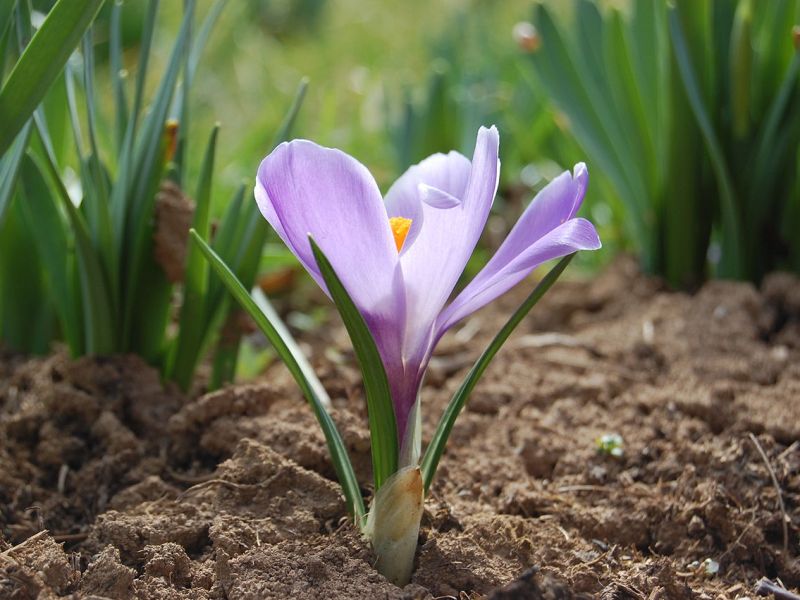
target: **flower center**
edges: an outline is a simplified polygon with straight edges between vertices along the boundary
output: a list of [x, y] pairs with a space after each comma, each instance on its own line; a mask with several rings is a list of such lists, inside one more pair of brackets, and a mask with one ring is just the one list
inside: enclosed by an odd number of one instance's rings
[[389, 220], [390, 227], [392, 231], [397, 249], [398, 253], [401, 250], [408, 234], [412, 223], [412, 219], [401, 217], [391, 217]]

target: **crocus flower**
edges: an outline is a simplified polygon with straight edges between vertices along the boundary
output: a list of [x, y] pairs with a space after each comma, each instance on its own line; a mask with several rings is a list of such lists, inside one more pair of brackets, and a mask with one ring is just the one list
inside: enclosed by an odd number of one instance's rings
[[543, 262], [581, 250], [598, 249], [601, 244], [593, 224], [575, 216], [582, 203], [589, 175], [583, 163], [553, 179], [533, 200], [491, 260], [448, 305], [448, 301], [486, 223], [499, 182], [498, 131], [493, 127], [479, 129], [472, 161], [457, 152], [433, 155], [405, 171], [383, 198], [373, 177], [361, 163], [343, 152], [300, 139], [280, 145], [259, 164], [255, 195], [261, 212], [315, 280], [326, 289], [307, 237], [312, 236], [329, 261], [365, 320], [379, 349], [391, 388], [399, 440], [406, 440], [406, 430], [432, 351], [443, 334], [461, 320], [509, 290]]

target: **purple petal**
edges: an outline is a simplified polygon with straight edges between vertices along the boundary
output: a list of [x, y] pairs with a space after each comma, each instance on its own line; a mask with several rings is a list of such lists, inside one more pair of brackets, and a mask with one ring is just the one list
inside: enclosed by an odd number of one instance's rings
[[564, 256], [578, 250], [592, 250], [600, 248], [601, 244], [594, 226], [587, 220], [573, 218], [582, 203], [589, 177], [584, 164], [578, 164], [573, 178], [567, 171], [555, 179], [536, 196], [496, 253], [483, 269], [442, 313], [437, 321], [436, 339], [457, 322], [501, 295], [527, 276], [534, 268], [548, 260]]
[[325, 148], [303, 139], [279, 145], [260, 165], [255, 190], [256, 200], [263, 215], [321, 287], [325, 288], [308, 241], [310, 234], [327, 257], [354, 302], [365, 318], [386, 361], [392, 361], [391, 355], [398, 354], [405, 319], [402, 274], [385, 207], [376, 183], [366, 168], [353, 158], [337, 150]]
[[417, 237], [401, 256], [401, 264], [406, 285], [406, 302], [408, 314], [413, 317], [408, 320], [405, 344], [408, 358], [426, 353], [432, 337], [433, 324], [452, 291], [470, 256], [479, 238], [492, 205], [498, 182], [498, 130], [481, 128], [478, 135], [470, 173], [460, 205], [446, 209], [441, 209], [422, 203], [423, 224]]
[[435, 208], [440, 208], [444, 209], [456, 207], [461, 203], [460, 199], [441, 189], [422, 183], [420, 183], [418, 188], [421, 201]]
[[447, 154], [435, 154], [412, 166], [392, 185], [387, 194], [385, 200], [387, 211], [390, 217], [402, 217], [412, 219], [412, 224], [403, 249], [410, 247], [422, 229], [424, 218], [422, 203], [428, 198], [421, 189], [429, 187], [460, 201], [466, 189], [470, 172], [470, 161], [458, 152], [453, 151]]

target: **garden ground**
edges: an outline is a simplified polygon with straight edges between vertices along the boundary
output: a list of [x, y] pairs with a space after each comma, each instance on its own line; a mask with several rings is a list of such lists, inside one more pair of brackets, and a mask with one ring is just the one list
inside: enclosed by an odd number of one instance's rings
[[[764, 575], [796, 589], [800, 584], [800, 279], [774, 274], [758, 289], [744, 283], [712, 282], [693, 295], [670, 292], [660, 282], [640, 276], [630, 260], [620, 259], [600, 277], [588, 282], [560, 281], [508, 342], [484, 377], [456, 425], [427, 502], [412, 584], [396, 589], [373, 570], [371, 553], [347, 518], [322, 437], [311, 412], [281, 365], [274, 365], [258, 382], [187, 398], [161, 385], [157, 373], [133, 357], [69, 361], [61, 353], [35, 360], [6, 355], [0, 362], [0, 598], [104, 597], [109, 598], [574, 598], [656, 599], [752, 597], [753, 585]], [[370, 480], [368, 434], [358, 374], [343, 328], [334, 322], [303, 339], [334, 401], [335, 413], [362, 483]], [[423, 394], [424, 434], [429, 437], [444, 406], [483, 346], [526, 292], [520, 290], [478, 314], [443, 341], [432, 364]], [[597, 440], [606, 433], [622, 437], [622, 456], [599, 452]]]

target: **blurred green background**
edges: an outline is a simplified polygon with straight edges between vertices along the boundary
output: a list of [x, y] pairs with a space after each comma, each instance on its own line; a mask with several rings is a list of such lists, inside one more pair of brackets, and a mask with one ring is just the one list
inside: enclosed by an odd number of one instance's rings
[[[199, 203], [189, 223], [210, 239], [246, 285], [258, 280], [270, 295], [292, 294], [292, 306], [304, 313], [289, 324], [312, 328], [317, 321], [308, 280], [296, 276], [297, 264], [256, 213], [251, 192], [258, 163], [283, 136], [301, 137], [341, 149], [365, 163], [384, 191], [406, 168], [434, 152], [456, 149], [471, 156], [478, 126], [496, 124], [501, 134], [501, 183], [491, 218], [465, 275], [470, 276], [485, 262], [535, 194], [555, 175], [582, 160], [589, 165], [590, 184], [582, 214], [597, 224], [604, 251], [580, 254], [569, 271], [592, 275], [622, 251], [636, 255], [644, 272], [661, 277], [676, 288], [692, 291], [712, 277], [754, 281], [777, 269], [800, 271], [800, 0], [408, 0], [404, 2], [341, 0], [124, 0], [8, 0], [0, 6], [0, 110], [15, 111], [19, 128], [44, 99], [11, 148], [7, 131], [0, 152], [0, 240], [0, 339], [16, 350], [45, 351], [53, 339], [66, 339], [73, 354], [96, 350], [139, 352], [186, 388], [203, 354], [217, 346], [218, 383], [231, 377], [241, 333], [225, 338], [234, 311], [199, 257], [189, 258], [185, 276], [167, 280], [152, 259], [153, 228], [158, 216], [153, 194], [168, 180]], [[75, 49], [50, 47], [68, 66], [37, 99], [32, 86], [25, 110], [9, 85], [18, 56], [51, 9], [72, 10], [77, 41], [83, 33], [78, 5], [100, 10], [92, 28]], [[25, 196], [57, 205], [46, 236]], [[69, 311], [52, 299], [55, 282], [72, 297]], [[36, 239], [37, 251], [23, 269], [16, 257]], [[109, 194], [117, 220], [111, 230], [102, 220]], [[90, 344], [91, 336], [115, 328], [124, 315], [122, 330]], [[94, 261], [97, 276], [86, 285], [83, 268]], [[93, 247], [75, 252], [85, 228]], [[92, 291], [96, 307], [111, 306], [104, 316], [92, 308]], [[68, 312], [82, 322], [70, 330]], [[167, 122], [178, 119], [177, 138]], [[64, 202], [68, 191], [77, 211]]]
[[[478, 126], [495, 123], [501, 131], [502, 188], [495, 212], [504, 216], [494, 223], [494, 238], [500, 237], [534, 193], [548, 179], [585, 157], [578, 146], [559, 129], [566, 121], [549, 105], [523, 48], [513, 34], [515, 24], [531, 19], [533, 3], [525, 0], [464, 0], [389, 2], [359, 2], [355, 0], [249, 0], [228, 2], [208, 43], [193, 90], [192, 128], [202, 135], [217, 120], [221, 125], [214, 203], [219, 212], [233, 186], [243, 179], [251, 180], [295, 94], [301, 78], [308, 77], [309, 88], [293, 134], [344, 150], [366, 164], [384, 191], [407, 167], [434, 152], [456, 149], [471, 156]], [[609, 261], [614, 249], [625, 245], [613, 216], [616, 200], [601, 195], [599, 182], [591, 188], [587, 215], [597, 223], [609, 252], [580, 257], [577, 265], [592, 268]], [[182, 14], [176, 2], [163, 4], [157, 57], [166, 58], [171, 32], [176, 30]], [[567, 2], [552, 2], [558, 12], [568, 17], [572, 9]], [[133, 3], [127, 10], [139, 10], [143, 3]], [[209, 7], [211, 0], [203, 0], [197, 6]], [[132, 13], [128, 22], [139, 22]], [[136, 54], [129, 56], [135, 66]]]

